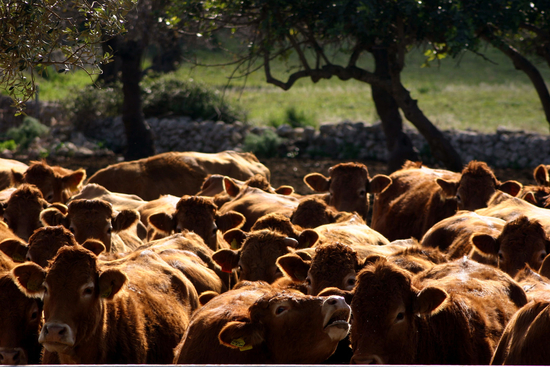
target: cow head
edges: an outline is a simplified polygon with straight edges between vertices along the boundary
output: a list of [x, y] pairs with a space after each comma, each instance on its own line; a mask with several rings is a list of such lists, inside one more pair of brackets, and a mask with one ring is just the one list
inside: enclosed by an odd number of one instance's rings
[[237, 267], [238, 280], [262, 280], [271, 283], [283, 275], [276, 264], [277, 258], [293, 251], [301, 246], [299, 242], [313, 244], [307, 233], [298, 240], [284, 235], [276, 231], [266, 230], [255, 231], [248, 234], [238, 229], [234, 229], [225, 233], [224, 238], [232, 247], [229, 249], [223, 249], [216, 252], [212, 255], [213, 260], [219, 264], [225, 272], [230, 272]]
[[362, 262], [358, 259], [357, 252], [350, 247], [339, 243], [327, 244], [316, 247], [313, 257], [308, 259], [305, 253], [298, 252], [285, 255], [277, 259], [277, 264], [285, 274], [295, 281], [304, 281], [307, 289], [307, 294], [312, 295], [317, 295], [324, 289], [330, 287], [335, 287], [344, 290], [351, 290], [355, 287], [356, 273], [362, 268]]
[[243, 215], [234, 211], [221, 215], [217, 214], [217, 207], [210, 198], [195, 196], [183, 196], [178, 202], [176, 206], [176, 212], [172, 214], [163, 212], [152, 214], [148, 219], [149, 223], [155, 228], [168, 234], [181, 232], [185, 229], [197, 233], [212, 250], [218, 250], [221, 246], [219, 236], [221, 231], [222, 233], [234, 228], [240, 228], [244, 223], [245, 219]]
[[223, 327], [218, 336], [221, 343], [230, 348], [240, 349], [242, 353], [254, 348], [261, 348], [266, 345], [273, 359], [273, 363], [285, 364], [290, 363], [321, 363], [333, 353], [339, 341], [345, 338], [349, 330], [350, 309], [343, 298], [335, 296], [325, 297], [314, 297], [301, 295], [297, 293], [283, 292], [264, 296], [257, 300], [249, 309], [249, 320], [230, 322]]
[[523, 184], [512, 180], [502, 183], [496, 179], [495, 175], [485, 162], [471, 161], [463, 170], [460, 180], [448, 180], [441, 178], [436, 179], [437, 184], [441, 187], [445, 196], [450, 197], [456, 197], [459, 210], [474, 210], [486, 207], [493, 194], [498, 190], [505, 192], [513, 196], [517, 196], [521, 190]]
[[472, 234], [471, 241], [481, 252], [498, 257], [498, 267], [513, 277], [527, 264], [534, 269], [539, 269], [544, 259], [550, 251], [550, 241], [545, 231], [540, 223], [536, 220], [531, 220], [525, 216], [520, 216], [519, 218], [506, 224], [498, 237], [495, 237], [488, 234]]
[[369, 205], [368, 193], [382, 193], [391, 183], [391, 178], [384, 175], [377, 175], [370, 179], [366, 165], [353, 163], [341, 163], [329, 169], [330, 179], [319, 173], [312, 173], [305, 176], [304, 181], [311, 189], [317, 192], [328, 192], [327, 203], [335, 208], [339, 211], [352, 212], [356, 212], [364, 218], [366, 218]]
[[[64, 246], [59, 250], [49, 267], [45, 269], [36, 264], [26, 263], [15, 267], [12, 272], [13, 276], [21, 289], [29, 296], [39, 296], [43, 298], [44, 306], [44, 323], [38, 340], [48, 351], [66, 354], [79, 344], [87, 334], [93, 333], [100, 323], [98, 319], [105, 299], [112, 299], [127, 281], [126, 275], [118, 269], [99, 270], [98, 261], [96, 254], [82, 246]], [[98, 253], [103, 249], [91, 248]]]
[[411, 283], [411, 274], [388, 262], [384, 259], [380, 259], [373, 264], [368, 265], [358, 274], [357, 283], [351, 304], [353, 315], [350, 337], [354, 354], [351, 363], [356, 364], [373, 364], [412, 363], [416, 355], [418, 339], [416, 318], [429, 314], [438, 308], [447, 297], [447, 293], [440, 288], [432, 287], [427, 287], [421, 290], [416, 289]]
[[50, 166], [43, 162], [33, 162], [22, 176], [16, 175], [12, 172], [12, 180], [15, 185], [26, 183], [35, 185], [42, 193], [44, 198], [51, 203], [57, 202], [64, 203], [76, 192], [77, 192], [84, 181], [86, 177], [86, 173], [84, 169], [79, 169], [75, 171], [70, 170], [57, 166]]
[[40, 219], [40, 213], [50, 205], [43, 197], [42, 193], [35, 185], [23, 184], [16, 189], [10, 196], [7, 202], [2, 205], [3, 217], [4, 221], [12, 231], [15, 234], [23, 240], [27, 241], [34, 231], [42, 226]]
[[53, 208], [44, 210], [41, 214], [41, 221], [50, 226], [62, 225], [73, 233], [77, 242], [81, 244], [88, 239], [97, 239], [103, 243], [107, 252], [110, 252], [113, 244], [113, 235], [130, 227], [136, 223], [139, 219], [139, 212], [131, 209], [126, 209], [119, 212], [114, 212], [111, 204], [103, 200], [91, 200], [82, 199], [73, 201], [69, 204], [67, 214], [63, 214], [58, 210]]
[[31, 364], [40, 364], [41, 345], [37, 342], [42, 322], [42, 303], [38, 298], [30, 297], [21, 291], [14, 282], [10, 274], [4, 272], [0, 277], [0, 364], [8, 365]]

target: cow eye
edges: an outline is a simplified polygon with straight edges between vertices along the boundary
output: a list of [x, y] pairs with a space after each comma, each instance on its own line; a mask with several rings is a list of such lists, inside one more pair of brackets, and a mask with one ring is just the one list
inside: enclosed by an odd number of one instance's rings
[[181, 233], [182, 231], [183, 230], [179, 227], [178, 226], [175, 230], [175, 233]]
[[87, 287], [83, 290], [83, 294], [86, 295], [92, 295], [93, 293], [93, 287]]
[[355, 278], [351, 278], [347, 280], [347, 285], [355, 285]]
[[547, 254], [548, 253], [543, 252], [542, 254], [541, 252], [540, 259], [542, 261], [546, 258]]
[[287, 310], [288, 309], [284, 306], [278, 306], [275, 311], [275, 315], [277, 315], [277, 316], [281, 314]]
[[107, 234], [111, 234], [112, 233], [112, 229], [110, 226], [107, 230]]
[[401, 313], [398, 313], [395, 320], [396, 320], [396, 322], [402, 321], [403, 320], [405, 316], [403, 312], [399, 312]]
[[70, 226], [72, 227], [69, 227], [69, 231], [74, 234], [75, 232], [75, 231], [74, 227]]
[[461, 196], [458, 194], [457, 193], [456, 198], [458, 203], [461, 203], [462, 201]]
[[48, 194], [46, 198], [46, 201], [51, 202], [53, 201], [53, 193], [49, 194]]
[[499, 252], [498, 255], [499, 260], [503, 260], [503, 253], [501, 252]]
[[362, 189], [359, 193], [360, 196], [363, 197], [366, 195], [366, 190]]
[[305, 284], [308, 286], [311, 286], [311, 280], [308, 276], [305, 280]]

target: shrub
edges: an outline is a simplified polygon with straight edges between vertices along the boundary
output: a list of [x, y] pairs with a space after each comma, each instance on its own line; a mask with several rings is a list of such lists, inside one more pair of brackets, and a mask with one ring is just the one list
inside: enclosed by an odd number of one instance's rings
[[283, 124], [287, 124], [294, 128], [308, 126], [317, 127], [317, 123], [313, 115], [308, 115], [306, 112], [297, 110], [294, 106], [292, 106], [287, 108], [286, 109], [281, 117], [275, 118], [270, 119], [269, 124], [270, 126], [277, 127]]
[[261, 135], [250, 133], [245, 137], [244, 144], [244, 149], [255, 154], [259, 158], [271, 158], [279, 156], [279, 146], [283, 143], [283, 139], [277, 135], [274, 131], [268, 129]]
[[18, 147], [26, 149], [35, 137], [44, 137], [48, 135], [50, 130], [48, 127], [42, 124], [36, 119], [32, 117], [28, 116], [23, 119], [23, 121], [20, 126], [11, 128], [7, 131], [6, 136], [9, 140], [12, 140]]

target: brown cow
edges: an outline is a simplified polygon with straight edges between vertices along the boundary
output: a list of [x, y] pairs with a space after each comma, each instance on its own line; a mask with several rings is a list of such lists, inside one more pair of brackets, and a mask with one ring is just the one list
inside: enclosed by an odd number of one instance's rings
[[280, 213], [290, 218], [293, 212], [299, 204], [299, 199], [292, 196], [268, 193], [258, 188], [245, 186], [234, 199], [226, 203], [219, 208], [220, 215], [233, 211], [243, 214], [246, 219], [246, 221], [242, 228], [245, 231], [249, 231], [257, 220], [264, 215], [271, 213]]
[[149, 223], [155, 230], [163, 232], [169, 235], [174, 232], [180, 232], [185, 229], [197, 233], [213, 251], [228, 247], [223, 239], [222, 233], [234, 228], [241, 228], [245, 221], [244, 215], [236, 212], [230, 211], [222, 215], [218, 214], [217, 206], [213, 202], [211, 198], [196, 196], [183, 196], [178, 202], [174, 212], [166, 211], [160, 212], [150, 215], [148, 219]]
[[279, 232], [266, 229], [248, 233], [248, 234], [238, 229], [227, 231], [224, 235], [225, 240], [231, 245], [231, 249], [223, 249], [215, 252], [212, 256], [213, 260], [219, 264], [223, 270], [230, 273], [233, 269], [237, 269], [238, 279], [253, 281], [261, 280], [272, 283], [283, 275], [276, 264], [277, 258], [300, 248], [312, 246], [316, 242], [318, 235], [314, 232], [310, 230], [303, 231], [298, 241]]
[[369, 209], [369, 193], [376, 194], [382, 193], [391, 182], [390, 177], [383, 175], [376, 175], [372, 178], [370, 178], [367, 167], [363, 164], [357, 163], [341, 163], [334, 166], [329, 169], [329, 178], [319, 173], [310, 173], [304, 177], [304, 182], [314, 191], [321, 193], [329, 192], [321, 198], [339, 211], [352, 212], [356, 212], [366, 220]]
[[350, 337], [354, 353], [351, 363], [360, 364], [488, 364], [499, 338], [507, 322], [516, 311], [527, 302], [525, 293], [509, 276], [495, 268], [468, 260], [460, 260], [435, 266], [414, 276], [393, 264], [381, 259], [367, 266], [359, 273], [351, 305], [353, 316]]
[[58, 166], [50, 166], [44, 162], [32, 162], [23, 175], [12, 173], [12, 179], [15, 186], [26, 183], [35, 185], [42, 193], [44, 198], [50, 203], [58, 202], [61, 203], [66, 203], [71, 196], [79, 191], [82, 184], [86, 177], [86, 172], [82, 168], [75, 171]]
[[319, 226], [349, 219], [354, 214], [347, 212], [339, 211], [328, 205], [323, 199], [316, 197], [307, 197], [302, 200], [292, 214], [290, 218], [293, 224], [297, 225], [303, 228], [314, 228]]
[[202, 183], [208, 174], [220, 174], [241, 180], [245, 180], [257, 173], [261, 174], [269, 180], [271, 172], [251, 153], [240, 153], [232, 151], [216, 153], [180, 152], [168, 152], [135, 161], [123, 162], [111, 165], [98, 171], [88, 179], [88, 183], [97, 183], [114, 192], [133, 194], [137, 195], [145, 200], [155, 200], [161, 195], [170, 194], [179, 197], [186, 195], [194, 195], [200, 191]]
[[4, 190], [12, 185], [12, 171], [19, 175], [23, 175], [26, 170], [28, 169], [28, 165], [22, 162], [16, 160], [10, 159], [0, 158], [0, 190]]
[[46, 209], [41, 214], [41, 220], [47, 225], [53, 226], [61, 225], [73, 232], [78, 243], [82, 244], [87, 239], [97, 239], [103, 243], [107, 252], [125, 252], [135, 249], [143, 243], [135, 234], [137, 230], [128, 230], [139, 221], [139, 213], [135, 210], [128, 209], [117, 212], [113, 211], [112, 204], [102, 200], [90, 200], [82, 199], [73, 201], [69, 204], [67, 214], [62, 213], [56, 209]]
[[35, 185], [23, 184], [18, 187], [10, 196], [8, 200], [1, 206], [4, 221], [13, 232], [20, 238], [27, 242], [34, 231], [44, 226], [40, 220], [40, 215], [41, 211], [51, 206], [43, 197], [42, 193]]
[[11, 269], [16, 265], [4, 253], [0, 252], [0, 360], [0, 364], [5, 365], [34, 364], [39, 364], [41, 356], [42, 347], [38, 341], [39, 332], [42, 325], [42, 303], [39, 298], [29, 297], [20, 290], [14, 282], [10, 274]]
[[550, 251], [550, 241], [545, 231], [540, 223], [536, 220], [531, 220], [525, 216], [521, 216], [517, 219], [507, 223], [500, 234], [496, 235], [486, 234], [473, 234], [471, 239], [476, 248], [482, 252], [494, 257], [497, 262], [497, 266], [511, 276], [515, 277], [516, 273], [522, 269], [527, 265], [534, 269], [539, 269], [544, 259]]
[[40, 333], [39, 342], [51, 353], [57, 353], [62, 364], [170, 364], [174, 357], [173, 349], [180, 341], [187, 328], [190, 314], [198, 305], [198, 297], [194, 288], [189, 281], [150, 251], [140, 252], [113, 267], [107, 264], [99, 265], [96, 253], [104, 248], [96, 242], [102, 248], [91, 251], [79, 245], [62, 247], [47, 269], [32, 263], [23, 264], [14, 268], [12, 272], [20, 287], [31, 296], [42, 295], [44, 300], [44, 325]]
[[212, 298], [193, 315], [187, 333], [178, 347], [175, 364], [313, 364], [323, 362], [333, 353], [339, 343], [348, 333], [350, 310], [342, 297], [313, 297], [290, 291], [280, 291], [260, 282], [250, 283]]
[[[446, 254], [450, 260], [457, 259], [466, 256], [470, 256], [474, 255], [473, 250], [472, 235], [477, 234], [485, 234], [494, 237], [498, 237], [502, 231], [506, 223], [504, 220], [492, 217], [482, 216], [474, 212], [466, 211], [459, 211], [453, 216], [443, 219], [437, 223], [425, 233], [420, 242], [421, 246], [427, 248], [437, 248]], [[476, 254], [475, 260], [496, 265], [496, 262]]]
[[550, 364], [550, 351], [547, 347], [546, 341], [550, 338], [550, 300], [540, 300], [530, 302], [520, 309], [509, 322], [503, 333], [490, 364], [507, 365], [546, 365]]
[[515, 181], [500, 183], [486, 164], [482, 162], [471, 161], [460, 174], [444, 170], [431, 169], [423, 166], [419, 163], [407, 162], [402, 169], [391, 174], [392, 183], [385, 191], [375, 196], [373, 203], [372, 228], [380, 232], [390, 240], [405, 239], [412, 237], [419, 239], [436, 223], [455, 214], [457, 210], [473, 210], [485, 207], [492, 194], [499, 190], [505, 190], [517, 195], [522, 185]]

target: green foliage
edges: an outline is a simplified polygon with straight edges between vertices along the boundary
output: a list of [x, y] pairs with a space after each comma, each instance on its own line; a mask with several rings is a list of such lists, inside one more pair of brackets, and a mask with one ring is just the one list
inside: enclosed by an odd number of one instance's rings
[[46, 126], [40, 123], [37, 119], [28, 116], [23, 119], [23, 121], [19, 127], [11, 128], [7, 131], [6, 135], [8, 139], [13, 141], [16, 145], [22, 148], [27, 148], [34, 138], [39, 137], [46, 137], [49, 133], [50, 129]]
[[90, 85], [80, 89], [75, 88], [71, 94], [66, 98], [63, 104], [68, 114], [69, 118], [77, 129], [84, 127], [96, 120], [119, 115], [121, 111], [123, 99], [121, 87], [119, 84], [114, 86], [98, 88]]
[[229, 123], [239, 120], [245, 120], [247, 115], [225, 102], [222, 94], [219, 90], [210, 88], [203, 84], [190, 80], [186, 82], [168, 78], [150, 78], [143, 81], [143, 112], [146, 117], [171, 115], [182, 116], [188, 116], [194, 119], [215, 120], [220, 120]]
[[22, 104], [35, 94], [35, 76], [43, 73], [52, 65], [57, 72], [64, 72], [72, 68], [88, 70], [90, 65], [97, 66], [110, 60], [111, 54], [96, 55], [96, 46], [106, 38], [122, 33], [125, 29], [123, 18], [136, 4], [138, 0], [121, 0], [97, 2], [69, 0], [61, 2], [49, 0], [2, 0], [0, 4], [0, 68], [0, 85], [14, 100], [18, 108], [22, 109]]
[[14, 140], [11, 139], [6, 141], [0, 142], [0, 151], [9, 150], [14, 151], [12, 150], [16, 150], [17, 146], [17, 145]]
[[271, 158], [279, 156], [279, 146], [285, 141], [276, 134], [273, 130], [267, 129], [260, 135], [250, 133], [245, 137], [244, 146], [244, 150], [250, 152], [254, 153], [258, 158]]
[[317, 127], [318, 124], [313, 116], [303, 111], [297, 110], [295, 106], [291, 106], [286, 108], [283, 115], [275, 118], [271, 118], [268, 123], [270, 126], [277, 127], [284, 124], [287, 124], [294, 128], [300, 127], [304, 127], [308, 126]]

